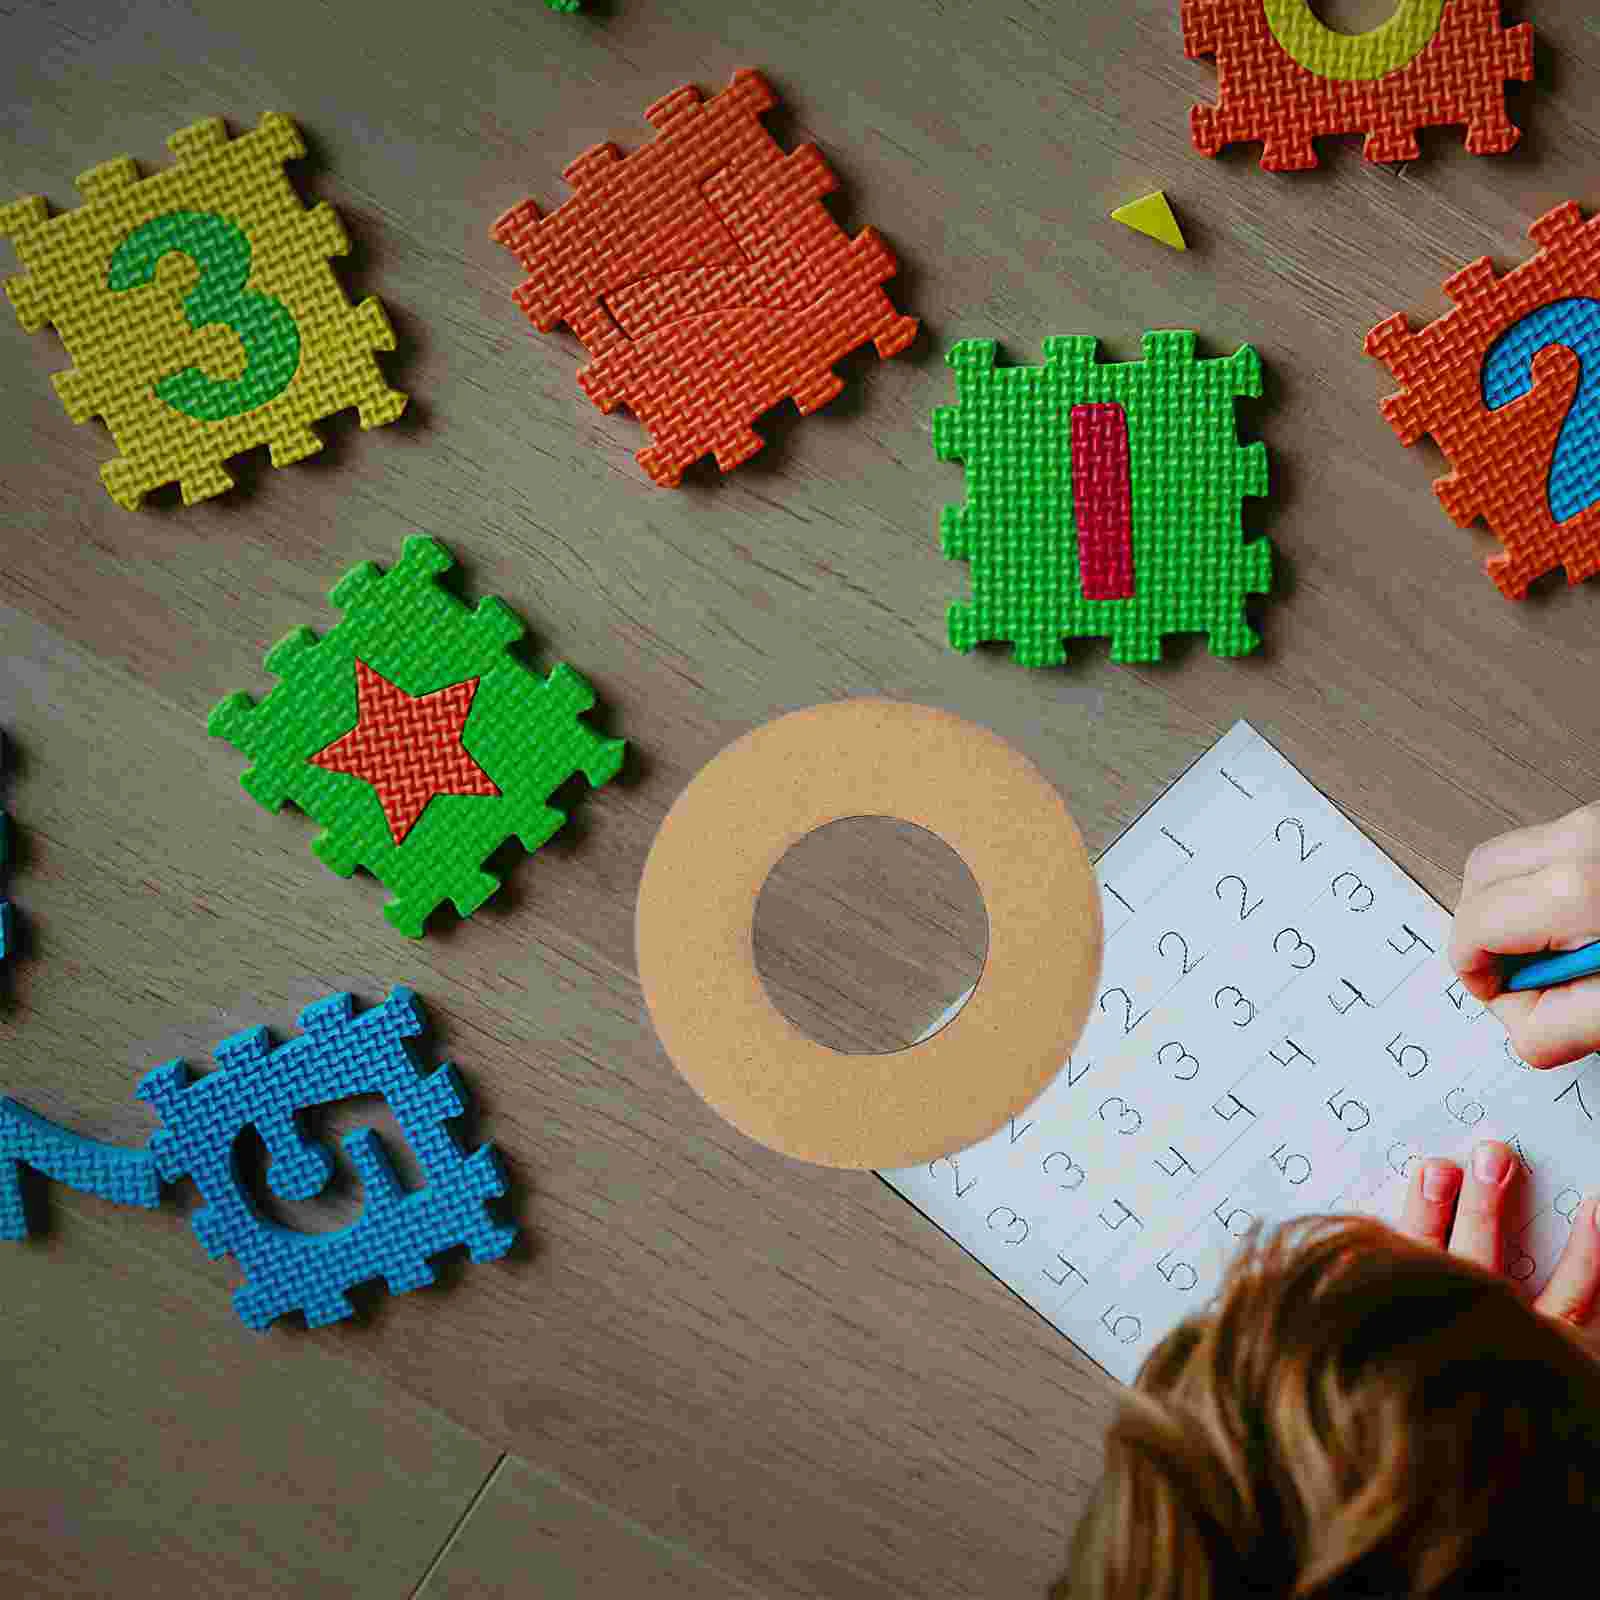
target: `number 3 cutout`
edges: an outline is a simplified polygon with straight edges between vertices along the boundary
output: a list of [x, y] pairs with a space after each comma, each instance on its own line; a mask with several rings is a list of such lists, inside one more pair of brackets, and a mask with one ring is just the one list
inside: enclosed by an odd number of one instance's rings
[[1483, 399], [1489, 410], [1499, 410], [1533, 391], [1533, 359], [1545, 348], [1559, 345], [1572, 351], [1580, 361], [1581, 379], [1560, 432], [1550, 468], [1548, 496], [1550, 513], [1556, 524], [1566, 522], [1600, 500], [1600, 318], [1600, 299], [1569, 297], [1528, 314], [1504, 332], [1489, 351], [1482, 370]]
[[250, 239], [236, 224], [214, 213], [179, 210], [151, 220], [134, 229], [118, 246], [110, 262], [108, 286], [114, 293], [153, 283], [157, 263], [169, 253], [184, 253], [199, 269], [199, 278], [183, 299], [184, 316], [195, 331], [217, 324], [230, 328], [245, 349], [246, 370], [236, 379], [217, 381], [194, 365], [160, 378], [154, 386], [156, 395], [173, 409], [198, 420], [212, 422], [243, 414], [270, 402], [288, 386], [299, 366], [300, 338], [296, 321], [281, 300], [245, 288], [253, 259]]

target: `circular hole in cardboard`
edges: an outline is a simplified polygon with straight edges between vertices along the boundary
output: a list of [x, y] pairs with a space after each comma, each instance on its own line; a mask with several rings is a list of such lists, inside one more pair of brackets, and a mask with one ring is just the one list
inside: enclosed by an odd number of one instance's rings
[[769, 999], [788, 1020], [819, 1044], [850, 1054], [885, 1054], [905, 1048], [952, 1021], [982, 975], [989, 939], [988, 916], [979, 887], [959, 855], [934, 833], [915, 824], [885, 817], [850, 817], [816, 828], [788, 850], [764, 882], [754, 914], [754, 961]]

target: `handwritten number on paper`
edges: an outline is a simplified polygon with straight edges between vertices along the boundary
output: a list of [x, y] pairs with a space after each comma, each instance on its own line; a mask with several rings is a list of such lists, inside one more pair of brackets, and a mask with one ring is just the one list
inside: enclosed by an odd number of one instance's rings
[[1468, 1015], [1468, 1021], [1477, 1021], [1486, 1014], [1487, 1008], [1479, 1005], [1468, 1014], [1467, 1000], [1468, 996], [1460, 980], [1456, 979], [1451, 982], [1445, 991], [1446, 998], [1457, 1011]]
[[[988, 1214], [987, 1225], [990, 1231], [1005, 1230], [1005, 1236], [1001, 1242], [1008, 1245], [1018, 1245], [1025, 1241], [1029, 1233], [1029, 1223], [1008, 1206], [997, 1206]], [[1020, 1227], [1021, 1233], [1013, 1236], [1012, 1231], [1016, 1227]], [[1004, 1221], [997, 1224], [996, 1217], [1005, 1217]]]
[[1254, 1214], [1242, 1207], [1234, 1207], [1225, 1213], [1223, 1208], [1228, 1205], [1228, 1200], [1224, 1199], [1214, 1209], [1212, 1214], [1232, 1237], [1241, 1237], [1255, 1220]]
[[[1240, 1100], [1236, 1094], [1229, 1092], [1220, 1097], [1213, 1105], [1212, 1110], [1223, 1120], [1231, 1123], [1240, 1113], [1255, 1118], [1254, 1110]], [[1224, 1102], [1231, 1103], [1231, 1109], [1224, 1110]]]
[[1075, 1087], [1087, 1074], [1094, 1063], [1086, 1061], [1080, 1066], [1075, 1065], [1075, 1058], [1069, 1054], [1065, 1070], [1066, 1081], [1069, 1088]]
[[[1386, 1163], [1392, 1171], [1402, 1178], [1409, 1178], [1411, 1166], [1420, 1153], [1404, 1141], [1397, 1140], [1393, 1142], [1386, 1153]], [[1395, 1150], [1406, 1151], [1403, 1159], [1396, 1165]]]
[[954, 1182], [954, 1193], [957, 1198], [962, 1198], [971, 1191], [978, 1181], [976, 1177], [969, 1178], [963, 1186], [958, 1164], [958, 1158], [951, 1156], [942, 1156], [929, 1163], [929, 1174], [936, 1177], [938, 1165], [946, 1165], [951, 1169]]
[[1559, 1102], [1570, 1094], [1576, 1096], [1578, 1108], [1587, 1121], [1594, 1122], [1594, 1117], [1585, 1104], [1581, 1091], [1581, 1087], [1576, 1077], [1562, 1092], [1555, 1097], [1555, 1104]]
[[[1163, 1044], [1157, 1052], [1158, 1064], [1172, 1068], [1172, 1076], [1179, 1081], [1192, 1081], [1198, 1074], [1200, 1067], [1198, 1059], [1188, 1052], [1181, 1041], [1174, 1040]], [[1184, 1071], [1185, 1063], [1192, 1070]]]
[[1118, 1230], [1129, 1220], [1133, 1221], [1139, 1228], [1143, 1228], [1143, 1219], [1131, 1210], [1121, 1199], [1113, 1197], [1112, 1203], [1116, 1206], [1121, 1214], [1114, 1221], [1107, 1217], [1104, 1210], [1098, 1213], [1099, 1218], [1106, 1227], [1112, 1231]]
[[1098, 1114], [1102, 1123], [1107, 1121], [1107, 1108], [1114, 1104], [1121, 1108], [1117, 1115], [1119, 1135], [1131, 1136], [1137, 1133], [1143, 1125], [1142, 1114], [1119, 1096], [1110, 1096], [1100, 1105]]
[[1118, 1312], [1118, 1308], [1114, 1302], [1102, 1314], [1101, 1321], [1118, 1341], [1126, 1344], [1136, 1342], [1142, 1333], [1142, 1321], [1135, 1315], [1129, 1313], [1113, 1314]]
[[1016, 1119], [1014, 1115], [1010, 1120], [1009, 1144], [1013, 1146], [1030, 1130], [1033, 1125], [1031, 1121], [1024, 1123], [1019, 1130]]
[[[1341, 1089], [1330, 1095], [1326, 1103], [1330, 1111], [1348, 1132], [1359, 1132], [1369, 1126], [1372, 1120], [1370, 1110], [1360, 1101], [1352, 1096], [1347, 1096], [1341, 1104], [1335, 1105], [1335, 1100], [1345, 1091]], [[1360, 1120], [1355, 1121], [1347, 1120], [1346, 1113], [1352, 1111]]]
[[1342, 1017], [1346, 1015], [1358, 1003], [1371, 1009], [1371, 1002], [1348, 978], [1339, 980], [1345, 989], [1349, 991], [1349, 997], [1342, 1007], [1334, 993], [1327, 996], [1331, 1007]]
[[1168, 1283], [1180, 1292], [1189, 1292], [1197, 1286], [1199, 1279], [1198, 1273], [1192, 1264], [1183, 1261], [1170, 1263], [1172, 1253], [1170, 1249], [1156, 1264], [1157, 1269]]
[[1136, 1018], [1133, 1013], [1133, 1000], [1125, 989], [1117, 987], [1106, 990], [1101, 996], [1099, 1003], [1103, 1013], [1110, 1014], [1107, 1010], [1107, 1001], [1114, 995], [1121, 997], [1124, 1007], [1123, 1031], [1124, 1035], [1130, 1034], [1149, 1014], [1148, 1008]]
[[1402, 922], [1401, 931], [1408, 936], [1409, 942], [1403, 946], [1397, 943], [1395, 937], [1391, 935], [1386, 942], [1391, 949], [1402, 955], [1409, 955], [1419, 944], [1431, 954], [1436, 948], [1407, 924]]
[[1186, 855], [1189, 859], [1193, 860], [1195, 852], [1180, 839], [1166, 828], [1162, 828], [1159, 832]]
[[1471, 1127], [1481, 1120], [1486, 1113], [1486, 1109], [1480, 1102], [1466, 1097], [1466, 1091], [1458, 1084], [1446, 1093], [1443, 1102], [1448, 1113], [1466, 1127]]
[[1290, 965], [1300, 972], [1309, 969], [1316, 961], [1316, 949], [1292, 926], [1281, 930], [1274, 938], [1273, 952], [1286, 958]]
[[1087, 1285], [1087, 1278], [1068, 1258], [1058, 1253], [1056, 1258], [1063, 1270], [1059, 1275], [1046, 1268], [1041, 1269], [1043, 1277], [1060, 1287], [1064, 1287], [1070, 1277], [1076, 1277]]
[[[1334, 895], [1345, 900], [1349, 909], [1358, 913], [1370, 911], [1375, 903], [1375, 895], [1371, 888], [1353, 872], [1346, 870], [1337, 875], [1332, 881], [1331, 889]], [[1340, 885], [1349, 883], [1349, 889], [1342, 891]]]
[[1156, 947], [1158, 955], [1168, 957], [1167, 943], [1174, 940], [1181, 949], [1179, 957], [1182, 976], [1187, 976], [1204, 960], [1203, 956], [1191, 963], [1188, 942], [1181, 934], [1174, 930], [1169, 930], [1161, 935]]
[[1389, 1042], [1386, 1048], [1388, 1054], [1408, 1079], [1417, 1079], [1429, 1064], [1429, 1054], [1423, 1047], [1413, 1042], [1401, 1043], [1402, 1033], [1398, 1032]]
[[1321, 841], [1308, 842], [1305, 827], [1299, 818], [1283, 818], [1277, 825], [1274, 831], [1274, 838], [1279, 842], [1284, 842], [1284, 829], [1292, 829], [1298, 836], [1299, 861], [1305, 863], [1321, 846]]
[[1214, 1009], [1224, 1010], [1224, 996], [1233, 996], [1232, 1000], [1228, 1003], [1233, 1013], [1231, 1019], [1234, 1026], [1241, 1028], [1248, 1026], [1255, 1019], [1256, 1011], [1254, 1005], [1236, 986], [1228, 985], [1217, 990], [1213, 998]]
[[1246, 881], [1236, 874], [1230, 874], [1219, 879], [1214, 887], [1214, 895], [1220, 902], [1232, 896], [1225, 897], [1223, 891], [1224, 885], [1233, 884], [1238, 885], [1238, 918], [1240, 922], [1244, 921], [1264, 904], [1264, 898], [1259, 897], [1252, 903], [1248, 901], [1249, 891]]
[[1307, 1157], [1299, 1153], [1287, 1153], [1287, 1143], [1282, 1143], [1272, 1154], [1270, 1158], [1291, 1186], [1299, 1186], [1310, 1178], [1313, 1170], [1312, 1165]]
[[1041, 1163], [1042, 1171], [1048, 1175], [1056, 1177], [1057, 1173], [1052, 1164], [1058, 1162], [1063, 1164], [1059, 1172], [1058, 1188], [1064, 1191], [1073, 1191], [1081, 1187], [1086, 1179], [1086, 1171], [1064, 1151], [1052, 1151]]

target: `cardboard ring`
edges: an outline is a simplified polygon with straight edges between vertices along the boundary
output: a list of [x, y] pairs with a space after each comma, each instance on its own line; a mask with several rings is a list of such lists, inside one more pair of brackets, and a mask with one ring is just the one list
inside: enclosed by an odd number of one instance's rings
[[[866, 698], [811, 707], [756, 728], [716, 755], [685, 788], [661, 825], [644, 868], [636, 910], [637, 961], [647, 1007], [669, 1058], [709, 1105], [745, 1134], [785, 1154], [830, 1167], [899, 1167], [932, 1160], [985, 1138], [1032, 1101], [1059, 1072], [1087, 1020], [1100, 970], [1103, 931], [1099, 891], [1082, 838], [1056, 789], [1026, 757], [991, 732], [937, 708]], [[942, 1031], [889, 1054], [851, 1054], [830, 1049], [802, 1033], [771, 1003], [754, 962], [755, 905], [768, 874], [792, 846], [817, 828], [847, 817], [900, 818], [931, 831], [961, 856], [982, 893], [991, 929], [985, 966], [969, 1002]]]

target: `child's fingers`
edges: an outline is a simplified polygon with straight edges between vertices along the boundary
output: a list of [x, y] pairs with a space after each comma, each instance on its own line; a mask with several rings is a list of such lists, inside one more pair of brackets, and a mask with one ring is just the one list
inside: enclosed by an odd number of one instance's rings
[[1449, 1245], [1450, 1252], [1496, 1273], [1503, 1269], [1502, 1221], [1506, 1197], [1518, 1166], [1512, 1150], [1501, 1141], [1485, 1140], [1476, 1146], [1462, 1185]]
[[1464, 873], [1461, 900], [1465, 900], [1489, 885], [1511, 877], [1521, 876], [1565, 860], [1600, 857], [1600, 807], [1588, 805], [1550, 822], [1515, 830], [1481, 844], [1469, 854]]
[[1487, 1002], [1505, 1028], [1516, 1053], [1531, 1067], [1543, 1069], [1564, 1065], [1591, 1053], [1600, 1042], [1600, 973], [1544, 990], [1500, 993]]
[[1574, 1216], [1567, 1244], [1547, 1285], [1533, 1303], [1534, 1310], [1582, 1328], [1588, 1324], [1600, 1294], [1600, 1228], [1597, 1224], [1597, 1196], [1591, 1195], [1580, 1206]]
[[1418, 1164], [1411, 1177], [1398, 1227], [1399, 1233], [1444, 1250], [1448, 1244], [1462, 1177], [1461, 1169], [1453, 1161], [1432, 1159]]
[[1499, 958], [1503, 954], [1533, 954], [1552, 949], [1575, 948], [1600, 936], [1600, 860], [1565, 861], [1493, 883], [1463, 898], [1455, 917], [1449, 952], [1450, 961], [1466, 987], [1482, 1002], [1493, 998], [1503, 987]]

